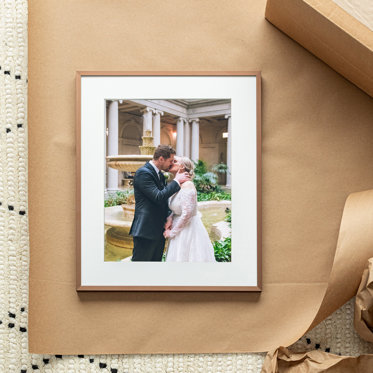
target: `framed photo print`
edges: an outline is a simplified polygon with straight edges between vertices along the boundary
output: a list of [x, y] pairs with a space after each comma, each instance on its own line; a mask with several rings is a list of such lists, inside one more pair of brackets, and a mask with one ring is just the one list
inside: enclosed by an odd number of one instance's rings
[[77, 72], [76, 79], [77, 223], [77, 291], [261, 291], [261, 81], [260, 72]]

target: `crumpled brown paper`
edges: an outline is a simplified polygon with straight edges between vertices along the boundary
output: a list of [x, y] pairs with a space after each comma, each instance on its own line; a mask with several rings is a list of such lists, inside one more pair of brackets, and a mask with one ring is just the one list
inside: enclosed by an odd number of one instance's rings
[[357, 357], [341, 356], [317, 350], [306, 352], [297, 353], [289, 351], [286, 347], [281, 346], [277, 349], [269, 352], [266, 357], [263, 365], [261, 373], [319, 373], [323, 372], [332, 373], [348, 373], [350, 372], [373, 373], [373, 354], [369, 354], [361, 355]]
[[363, 272], [361, 281], [355, 300], [355, 304], [354, 325], [356, 330], [361, 337], [362, 338], [369, 342], [373, 342], [373, 258], [370, 258], [367, 263], [367, 265]]
[[[281, 346], [278, 349], [268, 352], [262, 369], [262, 373], [290, 373], [295, 372], [299, 373], [318, 372], [373, 372], [373, 355], [369, 354], [356, 357], [340, 356], [318, 350], [306, 352], [298, 353], [290, 351], [285, 347]], [[356, 330], [361, 337], [369, 342], [373, 342], [373, 258], [369, 258], [363, 272], [360, 285], [355, 300], [355, 304], [354, 325]]]

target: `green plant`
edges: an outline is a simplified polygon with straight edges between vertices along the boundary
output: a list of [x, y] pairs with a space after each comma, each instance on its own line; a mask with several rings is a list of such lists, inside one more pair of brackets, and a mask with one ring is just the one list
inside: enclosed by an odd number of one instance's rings
[[115, 193], [109, 194], [109, 196], [105, 199], [104, 204], [105, 207], [109, 207], [123, 204], [127, 203], [128, 198], [132, 195], [133, 195], [133, 189], [128, 189], [130, 190], [116, 191]]
[[224, 163], [220, 163], [212, 166], [211, 170], [216, 173], [224, 174], [228, 172], [228, 166]]
[[211, 172], [208, 172], [202, 175], [195, 175], [194, 179], [193, 180], [197, 191], [206, 193], [214, 191], [217, 189], [217, 175]]
[[226, 208], [225, 213], [226, 211], [226, 215], [224, 220], [229, 223], [229, 227], [231, 227], [231, 210], [228, 208]]
[[197, 198], [198, 202], [205, 201], [218, 200], [216, 201], [225, 200], [231, 200], [231, 194], [223, 191], [216, 191], [212, 192], [207, 192], [209, 193], [199, 192], [197, 194]]
[[207, 163], [201, 160], [196, 161], [198, 162], [194, 162], [195, 167], [194, 170], [195, 175], [202, 175], [207, 172], [208, 172]]
[[202, 161], [203, 160], [198, 160], [198, 162], [195, 162], [195, 167], [194, 171], [195, 175], [193, 181], [198, 192], [203, 193], [217, 192], [221, 192], [222, 190], [218, 183], [218, 173], [225, 173], [227, 169], [226, 165], [222, 163], [212, 166], [209, 172], [206, 162]]
[[223, 239], [218, 241], [214, 241], [213, 243], [215, 258], [217, 262], [231, 262], [231, 237], [227, 237]]

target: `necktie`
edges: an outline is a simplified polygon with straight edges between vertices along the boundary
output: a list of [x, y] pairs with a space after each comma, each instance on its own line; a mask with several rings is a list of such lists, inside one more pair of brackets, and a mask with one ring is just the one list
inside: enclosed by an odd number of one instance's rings
[[158, 174], [161, 186], [161, 188], [162, 190], [165, 185], [163, 176], [161, 171], [159, 171]]

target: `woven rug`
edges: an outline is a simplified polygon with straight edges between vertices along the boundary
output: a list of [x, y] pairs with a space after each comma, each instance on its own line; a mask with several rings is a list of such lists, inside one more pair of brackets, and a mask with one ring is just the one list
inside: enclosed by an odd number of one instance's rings
[[[11, 372], [110, 372], [199, 372], [203, 373], [230, 372], [260, 372], [265, 353], [256, 354], [160, 355], [107, 355], [83, 356], [37, 355], [28, 353], [27, 331], [28, 311], [28, 276], [29, 254], [27, 194], [27, 12], [27, 0], [1, 0], [0, 5], [0, 158], [1, 165], [0, 180], [0, 373]], [[373, 353], [373, 346], [359, 338], [353, 327], [353, 299], [290, 347], [294, 350], [319, 349], [342, 355], [357, 355], [363, 353]]]

